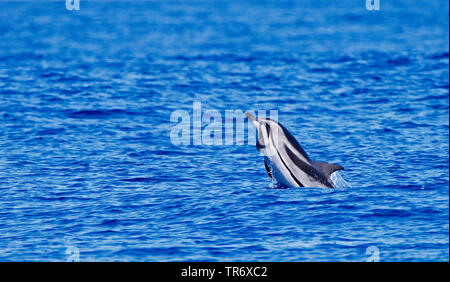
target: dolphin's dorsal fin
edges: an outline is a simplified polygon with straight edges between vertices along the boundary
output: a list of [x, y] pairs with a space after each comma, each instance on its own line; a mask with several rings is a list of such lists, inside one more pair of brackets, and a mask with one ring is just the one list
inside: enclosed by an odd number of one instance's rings
[[339, 165], [326, 163], [317, 161], [313, 161], [314, 166], [320, 171], [328, 178], [329, 178], [332, 173], [339, 170], [344, 170], [344, 167], [343, 167]]

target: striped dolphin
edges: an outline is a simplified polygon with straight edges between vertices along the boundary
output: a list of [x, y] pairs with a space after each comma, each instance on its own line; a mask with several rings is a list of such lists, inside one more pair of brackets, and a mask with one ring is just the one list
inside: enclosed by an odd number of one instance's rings
[[293, 136], [289, 132], [286, 128], [276, 121], [266, 118], [256, 118], [248, 112], [244, 113], [257, 129], [258, 135], [256, 147], [261, 154], [264, 155], [264, 161], [267, 172], [271, 178], [277, 180], [280, 184], [290, 187], [308, 187], [335, 188], [335, 185], [331, 179], [331, 174], [336, 171], [345, 169], [341, 166], [312, 160]]

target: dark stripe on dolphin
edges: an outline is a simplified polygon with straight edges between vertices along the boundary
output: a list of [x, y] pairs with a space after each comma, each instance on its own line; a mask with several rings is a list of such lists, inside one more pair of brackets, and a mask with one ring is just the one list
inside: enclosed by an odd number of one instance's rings
[[[304, 187], [304, 186], [294, 175], [291, 170], [290, 170], [281, 156], [278, 149], [276, 148], [277, 142], [275, 142], [273, 134], [272, 133], [271, 138], [273, 143], [276, 149], [276, 151], [278, 155], [284, 166], [290, 174], [299, 187]], [[289, 134], [289, 133], [286, 129], [282, 127], [283, 130]], [[266, 127], [270, 128], [271, 127], [266, 124]], [[296, 139], [292, 137], [292, 134], [291, 136], [294, 140]], [[290, 142], [289, 138], [288, 139]], [[298, 145], [298, 142], [297, 143]]]
[[[283, 164], [299, 187], [304, 187], [304, 185], [296, 178], [292, 172], [288, 167], [281, 156], [278, 149], [276, 148], [277, 142], [275, 142], [274, 137], [273, 135], [269, 135], [267, 136], [271, 136], [271, 138], [277, 153], [279, 157]], [[267, 123], [266, 126], [267, 128]]]
[[283, 130], [283, 132], [290, 144], [292, 144], [297, 151], [300, 152], [301, 155], [307, 159], [305, 160], [311, 161], [308, 155], [301, 146], [295, 138], [282, 124], [278, 123], [278, 124]]
[[285, 167], [287, 169], [291, 176], [297, 184], [298, 185], [300, 186], [298, 187], [304, 187], [304, 186], [294, 175], [288, 167], [282, 158], [279, 152], [277, 150], [277, 153], [280, 158], [280, 159]]
[[309, 175], [313, 177], [323, 184], [328, 186], [332, 188], [334, 187], [323, 175], [312, 166], [304, 162], [297, 157], [295, 153], [290, 150], [288, 146], [284, 146], [285, 151], [286, 150], [287, 154], [289, 157], [299, 169], [305, 172]]

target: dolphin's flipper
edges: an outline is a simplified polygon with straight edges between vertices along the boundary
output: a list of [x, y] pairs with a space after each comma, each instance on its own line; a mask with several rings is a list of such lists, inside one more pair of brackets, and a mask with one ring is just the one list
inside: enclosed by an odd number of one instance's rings
[[328, 178], [330, 178], [331, 174], [336, 171], [340, 170], [344, 170], [344, 167], [343, 167], [339, 165], [326, 163], [317, 161], [313, 161], [314, 166], [320, 171]]
[[273, 176], [270, 169], [265, 160], [264, 161], [265, 167], [267, 172], [269, 176], [273, 179]]

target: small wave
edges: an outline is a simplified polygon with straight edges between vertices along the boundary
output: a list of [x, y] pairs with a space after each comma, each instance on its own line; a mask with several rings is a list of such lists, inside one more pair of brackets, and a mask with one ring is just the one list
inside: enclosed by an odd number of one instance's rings
[[[413, 101], [419, 101], [436, 100], [447, 99], [449, 98], [448, 93], [444, 93], [446, 94], [438, 95], [428, 95], [421, 97], [413, 99]], [[448, 84], [446, 84], [446, 85], [448, 89]]]
[[408, 217], [414, 214], [410, 212], [410, 211], [402, 209], [381, 209], [377, 208], [379, 209], [373, 209], [370, 214], [362, 215], [360, 216], [363, 217]]
[[410, 58], [401, 56], [391, 59], [387, 60], [386, 64], [388, 65], [395, 66], [406, 66], [411, 64], [412, 62]]
[[65, 129], [63, 128], [47, 128], [49, 129], [45, 129], [38, 131], [37, 135], [53, 135], [63, 133], [65, 132]]
[[152, 181], [152, 178], [145, 178], [139, 177], [137, 178], [121, 179], [120, 180], [120, 181], [129, 182], [148, 182]]
[[328, 68], [314, 68], [310, 69], [311, 72], [320, 73], [329, 73], [333, 71], [332, 69]]
[[382, 129], [378, 129], [374, 130], [374, 132], [382, 134], [393, 134], [400, 135], [402, 134], [398, 131], [390, 128], [380, 128]]
[[449, 58], [449, 53], [447, 52], [443, 52], [445, 53], [439, 53], [431, 55], [429, 58], [434, 59], [438, 59], [436, 60], [442, 59]]
[[71, 118], [81, 118], [79, 119], [87, 118], [98, 119], [111, 117], [123, 115], [129, 115], [134, 113], [123, 110], [117, 109], [113, 109], [111, 110], [87, 110], [73, 111], [68, 113], [67, 116]]
[[402, 122], [399, 127], [404, 128], [410, 128], [425, 127], [429, 127], [432, 125], [421, 123], [419, 123], [411, 121], [406, 121], [408, 122]]

